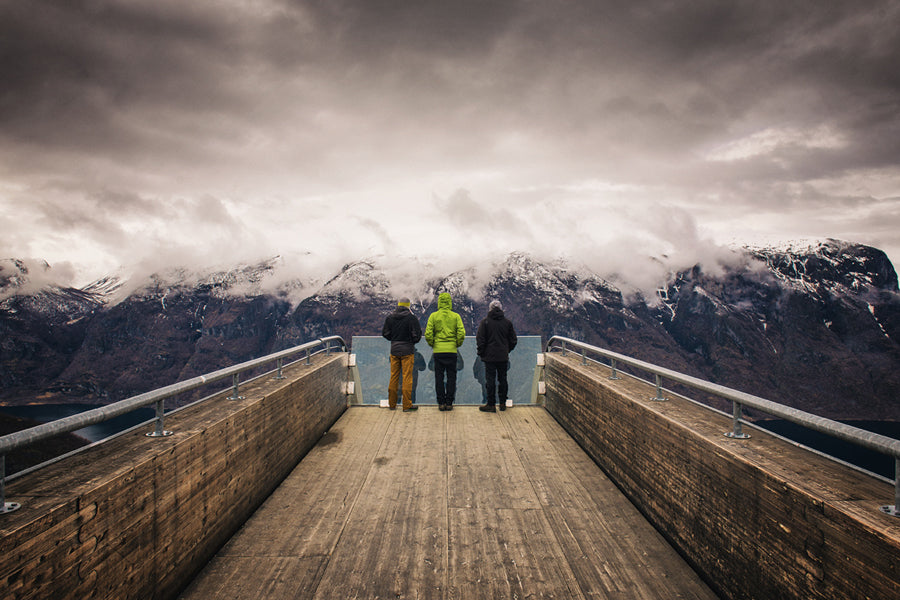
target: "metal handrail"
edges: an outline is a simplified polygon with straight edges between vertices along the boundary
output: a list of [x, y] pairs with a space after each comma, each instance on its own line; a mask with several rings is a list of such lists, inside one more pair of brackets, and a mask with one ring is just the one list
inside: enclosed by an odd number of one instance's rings
[[[150, 437], [162, 437], [172, 434], [163, 428], [163, 403], [166, 399], [230, 377], [232, 378], [233, 392], [229, 399], [242, 399], [238, 394], [239, 374], [275, 361], [280, 378], [284, 359], [305, 353], [307, 365], [311, 355], [322, 352], [331, 353], [333, 342], [337, 341], [340, 349], [346, 352], [349, 348], [341, 337], [336, 335], [322, 338], [255, 359], [154, 390], [111, 404], [0, 437], [0, 514], [19, 507], [13, 503], [5, 503], [5, 454], [51, 437], [100, 423], [147, 406], [156, 405], [156, 427], [154, 432], [146, 434]], [[315, 352], [311, 350], [321, 345], [322, 349]]]
[[615, 378], [617, 362], [656, 375], [656, 395], [652, 400], [663, 401], [661, 390], [661, 377], [709, 394], [730, 400], [733, 406], [733, 430], [724, 435], [737, 439], [745, 439], [751, 437], [741, 431], [742, 407], [746, 406], [808, 428], [895, 458], [895, 505], [882, 507], [883, 512], [900, 517], [900, 441], [892, 438], [825, 418], [756, 396], [671, 370], [624, 355], [561, 336], [552, 336], [546, 344], [546, 353], [560, 348], [564, 356], [571, 347], [580, 350], [583, 362], [587, 352], [601, 356], [611, 361], [612, 372]]

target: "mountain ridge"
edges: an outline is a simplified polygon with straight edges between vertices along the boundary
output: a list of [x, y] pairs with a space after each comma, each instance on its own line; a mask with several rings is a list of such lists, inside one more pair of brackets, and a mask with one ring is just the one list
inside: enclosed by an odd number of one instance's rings
[[[883, 252], [872, 247], [828, 239], [808, 247], [750, 248], [735, 252], [729, 260], [675, 272], [652, 294], [624, 292], [609, 280], [563, 260], [544, 262], [519, 251], [490, 266], [473, 267], [424, 278], [418, 288], [408, 285], [413, 309], [423, 324], [441, 291], [449, 291], [471, 338], [491, 299], [499, 299], [521, 335], [567, 336], [831, 418], [900, 420], [900, 300], [895, 269]], [[276, 258], [205, 274], [176, 269], [135, 283], [107, 277], [78, 290], [50, 287], [25, 294], [10, 293], [9, 268], [0, 272], [0, 332], [5, 337], [0, 350], [0, 403], [61, 402], [109, 402], [326, 335], [379, 335], [384, 317], [395, 305], [398, 285], [376, 257], [350, 262], [328, 277], [277, 280], [284, 259]], [[409, 268], [398, 277], [403, 283], [412, 280]]]

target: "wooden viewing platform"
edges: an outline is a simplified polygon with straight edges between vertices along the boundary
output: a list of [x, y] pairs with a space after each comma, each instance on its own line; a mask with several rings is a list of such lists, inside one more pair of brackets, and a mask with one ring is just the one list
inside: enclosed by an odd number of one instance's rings
[[414, 598], [612, 598], [616, 599], [683, 598], [712, 599], [716, 596], [542, 407], [520, 406], [496, 414], [480, 413], [475, 406], [456, 407], [452, 412], [439, 412], [436, 406], [426, 406], [412, 414], [371, 407], [351, 407], [180, 596], [185, 599]]

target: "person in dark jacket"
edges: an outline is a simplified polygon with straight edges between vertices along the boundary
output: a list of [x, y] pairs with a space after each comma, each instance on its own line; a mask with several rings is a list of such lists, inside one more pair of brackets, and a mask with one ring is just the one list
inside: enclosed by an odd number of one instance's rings
[[397, 308], [386, 318], [381, 335], [391, 342], [390, 359], [390, 377], [388, 391], [389, 408], [393, 411], [396, 407], [401, 374], [403, 378], [402, 395], [402, 403], [404, 413], [418, 409], [412, 402], [413, 377], [415, 345], [421, 338], [422, 334], [421, 326], [417, 318], [411, 313], [409, 299], [404, 297], [399, 300]]
[[507, 371], [509, 360], [509, 354], [515, 347], [517, 343], [517, 338], [512, 322], [504, 316], [501, 303], [497, 300], [493, 300], [489, 306], [488, 316], [482, 320], [477, 330], [476, 339], [477, 354], [485, 364], [485, 371], [486, 403], [478, 409], [487, 412], [496, 412], [495, 406], [499, 395], [500, 410], [505, 410], [508, 391]]

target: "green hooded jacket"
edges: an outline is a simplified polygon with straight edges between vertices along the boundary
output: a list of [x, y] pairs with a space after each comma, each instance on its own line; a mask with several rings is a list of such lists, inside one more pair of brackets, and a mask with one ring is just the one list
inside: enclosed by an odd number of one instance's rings
[[452, 300], [449, 293], [444, 292], [439, 295], [438, 302], [438, 310], [430, 315], [427, 322], [425, 333], [426, 342], [432, 347], [434, 353], [456, 353], [458, 347], [462, 345], [465, 338], [465, 329], [460, 315], [452, 310]]

